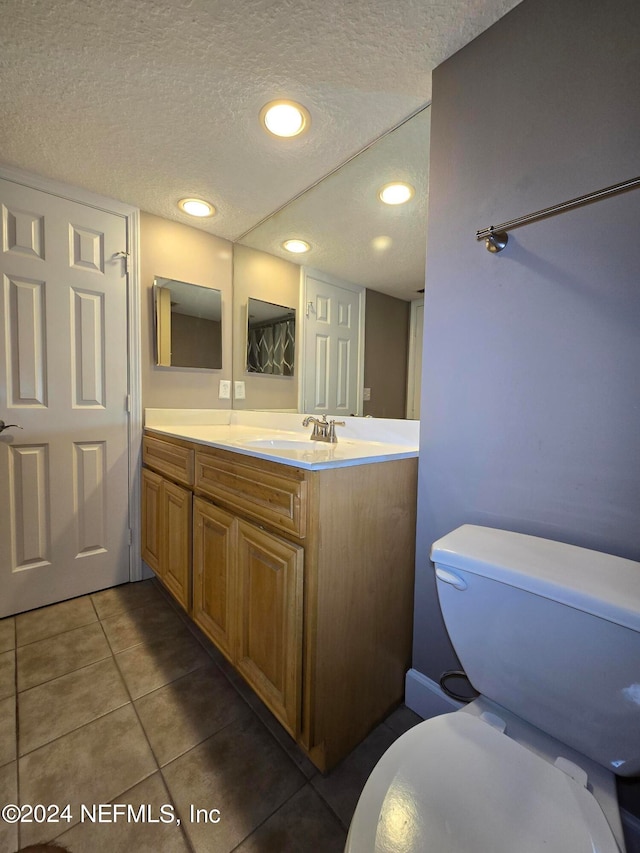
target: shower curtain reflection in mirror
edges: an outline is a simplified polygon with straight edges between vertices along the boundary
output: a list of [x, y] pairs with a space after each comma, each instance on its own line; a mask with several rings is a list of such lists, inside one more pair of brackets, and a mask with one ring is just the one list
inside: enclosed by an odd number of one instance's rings
[[294, 376], [295, 330], [295, 309], [249, 298], [248, 303], [247, 360], [247, 372], [252, 373], [286, 376]]

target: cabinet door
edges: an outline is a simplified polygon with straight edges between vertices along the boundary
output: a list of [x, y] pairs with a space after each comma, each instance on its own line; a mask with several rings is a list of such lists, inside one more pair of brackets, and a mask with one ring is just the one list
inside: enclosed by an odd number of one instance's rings
[[190, 595], [192, 524], [192, 495], [190, 491], [165, 480], [162, 485], [163, 494], [162, 501], [162, 566], [161, 577], [167, 587], [181, 605], [188, 611], [190, 610]]
[[160, 516], [162, 484], [163, 480], [159, 475], [143, 467], [142, 477], [142, 558], [156, 574], [161, 575], [161, 520]]
[[242, 520], [238, 520], [237, 577], [238, 635], [236, 657], [236, 667], [294, 738], [299, 734], [302, 685], [303, 566], [303, 548], [286, 541]]
[[233, 564], [236, 522], [233, 516], [209, 502], [194, 498], [193, 582], [193, 619], [203, 631], [230, 660], [234, 659], [236, 611], [234, 605], [236, 591]]

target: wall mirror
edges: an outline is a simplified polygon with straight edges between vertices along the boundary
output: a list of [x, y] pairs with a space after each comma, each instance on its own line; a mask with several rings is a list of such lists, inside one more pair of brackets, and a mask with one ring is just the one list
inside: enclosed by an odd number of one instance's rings
[[[282, 287], [285, 271], [279, 267], [271, 280], [262, 274], [259, 294], [250, 290], [257, 277], [247, 275], [253, 268], [270, 263], [275, 273], [277, 261], [299, 271], [291, 277], [299, 294], [300, 267], [319, 271], [334, 278], [366, 288], [364, 362], [364, 387], [370, 386], [371, 402], [365, 402], [363, 414], [392, 417], [406, 417], [408, 392], [403, 390], [404, 404], [387, 407], [382, 397], [399, 388], [406, 389], [409, 379], [409, 342], [412, 332], [413, 303], [419, 303], [425, 284], [430, 110], [427, 106], [372, 144], [347, 163], [238, 239], [234, 248], [234, 333], [245, 331], [235, 307], [236, 295], [241, 294], [244, 306], [251, 295], [278, 302], [277, 288]], [[414, 196], [408, 204], [393, 206], [382, 204], [377, 196], [381, 186], [393, 181], [405, 181], [414, 188]], [[306, 241], [311, 249], [303, 255], [293, 256], [282, 247], [284, 240], [294, 237]], [[245, 354], [234, 347], [233, 375], [237, 380], [245, 376]], [[253, 402], [249, 386], [242, 407], [266, 407]], [[300, 379], [305, 366], [299, 345], [296, 372]], [[289, 404], [272, 395], [271, 408], [290, 408]], [[304, 315], [299, 318], [298, 340], [304, 323]], [[398, 353], [391, 352], [397, 342]]]
[[295, 359], [295, 309], [249, 297], [247, 308], [248, 321], [247, 326], [246, 371], [250, 373], [285, 376], [293, 376]]
[[221, 314], [222, 304], [221, 291], [194, 284], [156, 276], [154, 280], [153, 294], [156, 331], [156, 364], [164, 367], [214, 369], [222, 369], [222, 331]]

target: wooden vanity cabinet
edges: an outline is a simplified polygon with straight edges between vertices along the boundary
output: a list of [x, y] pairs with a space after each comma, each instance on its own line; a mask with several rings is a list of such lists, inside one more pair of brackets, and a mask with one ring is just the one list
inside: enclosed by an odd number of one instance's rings
[[[192, 618], [238, 670], [322, 771], [327, 771], [350, 752], [403, 698], [405, 675], [411, 660], [417, 458], [313, 471], [200, 445], [177, 442], [180, 447], [193, 450], [193, 507]], [[166, 489], [167, 478], [157, 483], [158, 459], [167, 459], [168, 448], [157, 448], [145, 457], [156, 472], [143, 472], [143, 503], [146, 562], [157, 550], [155, 529], [165, 523], [153, 521], [159, 485]], [[152, 439], [170, 445], [171, 439]]]
[[[146, 437], [143, 444], [143, 462], [156, 468], [156, 472], [143, 466], [142, 475], [142, 557], [175, 598], [188, 613], [191, 608], [191, 551], [192, 529], [192, 496], [191, 487], [193, 480], [193, 450]], [[178, 479], [183, 485], [173, 482], [168, 477]], [[158, 470], [167, 475], [158, 474]]]
[[292, 736], [297, 739], [301, 729], [304, 553], [302, 545], [287, 540], [279, 533], [299, 530], [306, 522], [306, 508], [300, 498], [306, 491], [306, 483], [298, 470], [272, 463], [262, 467], [249, 457], [217, 451], [196, 450], [195, 474], [193, 576], [194, 580], [193, 619], [234, 665]]

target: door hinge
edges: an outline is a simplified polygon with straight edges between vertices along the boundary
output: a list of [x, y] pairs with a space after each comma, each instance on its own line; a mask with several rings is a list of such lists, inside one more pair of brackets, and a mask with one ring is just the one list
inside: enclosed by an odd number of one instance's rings
[[133, 546], [133, 532], [131, 528], [129, 528], [128, 531], [128, 542], [129, 546]]
[[121, 258], [124, 262], [124, 270], [126, 276], [129, 272], [128, 263], [129, 265], [129, 259], [130, 253], [126, 251], [121, 251], [115, 253], [114, 257]]
[[129, 394], [125, 395], [125, 411], [130, 414], [131, 412], [131, 396], [132, 395]]

